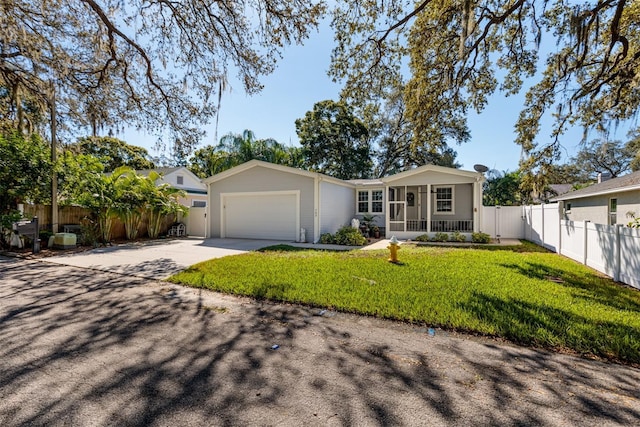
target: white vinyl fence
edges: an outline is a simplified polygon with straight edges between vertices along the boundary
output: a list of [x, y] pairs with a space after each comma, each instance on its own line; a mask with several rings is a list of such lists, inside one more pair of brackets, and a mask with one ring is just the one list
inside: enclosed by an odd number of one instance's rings
[[191, 236], [204, 237], [206, 234], [206, 207], [190, 207], [188, 216], [182, 220], [185, 222], [187, 230], [187, 235]]
[[483, 208], [482, 222], [480, 231], [488, 234], [495, 238], [524, 238], [524, 229], [523, 206], [488, 206]]
[[483, 231], [495, 237], [512, 238], [523, 238], [589, 266], [611, 277], [615, 280], [635, 287], [640, 288], [640, 229], [627, 228], [621, 225], [612, 226], [592, 223], [587, 221], [575, 222], [562, 219], [558, 203], [516, 207], [483, 207]]

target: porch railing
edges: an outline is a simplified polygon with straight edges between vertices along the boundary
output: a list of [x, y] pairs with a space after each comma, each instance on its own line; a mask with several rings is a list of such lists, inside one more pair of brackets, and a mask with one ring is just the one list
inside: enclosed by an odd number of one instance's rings
[[[431, 223], [431, 232], [452, 232], [456, 231], [469, 233], [473, 232], [473, 220], [433, 220]], [[420, 231], [427, 232], [427, 220], [406, 220], [406, 231]]]
[[435, 220], [431, 222], [431, 231], [434, 232], [454, 232], [454, 231], [470, 233], [473, 232], [473, 220]]
[[422, 231], [426, 232], [427, 230], [427, 221], [425, 220], [406, 220], [406, 230], [409, 231]]

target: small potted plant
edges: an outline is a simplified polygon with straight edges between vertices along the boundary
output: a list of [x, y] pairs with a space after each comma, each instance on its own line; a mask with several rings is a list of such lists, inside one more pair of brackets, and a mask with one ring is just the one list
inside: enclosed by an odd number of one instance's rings
[[371, 237], [373, 234], [374, 220], [375, 222], [376, 215], [371, 215], [365, 214], [367, 215], [363, 215], [363, 217], [361, 221], [361, 229], [365, 237]]
[[373, 237], [377, 239], [380, 238], [380, 230], [378, 226], [376, 225], [374, 225], [371, 230], [372, 230], [372, 233]]

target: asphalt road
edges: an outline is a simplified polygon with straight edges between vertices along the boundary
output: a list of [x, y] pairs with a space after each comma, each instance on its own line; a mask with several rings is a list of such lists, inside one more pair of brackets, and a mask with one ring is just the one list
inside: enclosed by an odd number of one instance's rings
[[0, 426], [109, 426], [248, 426], [376, 426], [381, 425], [442, 426], [451, 425], [498, 426], [527, 425], [572, 426], [640, 425], [640, 369], [535, 350], [436, 330], [433, 337], [426, 328], [368, 318], [288, 305], [270, 304], [181, 287], [147, 279], [48, 263], [0, 258]]

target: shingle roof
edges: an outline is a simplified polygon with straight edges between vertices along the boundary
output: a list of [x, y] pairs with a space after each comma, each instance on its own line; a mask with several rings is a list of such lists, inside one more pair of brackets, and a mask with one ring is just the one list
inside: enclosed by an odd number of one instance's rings
[[574, 184], [550, 184], [549, 186], [555, 193], [558, 196], [562, 195], [571, 191], [572, 191], [573, 185]]
[[598, 195], [614, 193], [623, 191], [640, 190], [640, 171], [638, 171], [619, 177], [615, 178], [564, 194], [551, 199], [550, 201], [555, 201], [575, 199]]
[[179, 169], [182, 169], [179, 167], [161, 167], [159, 168], [143, 170], [138, 170], [136, 171], [139, 175], [148, 176], [151, 171], [154, 171], [163, 176], [165, 176]]

